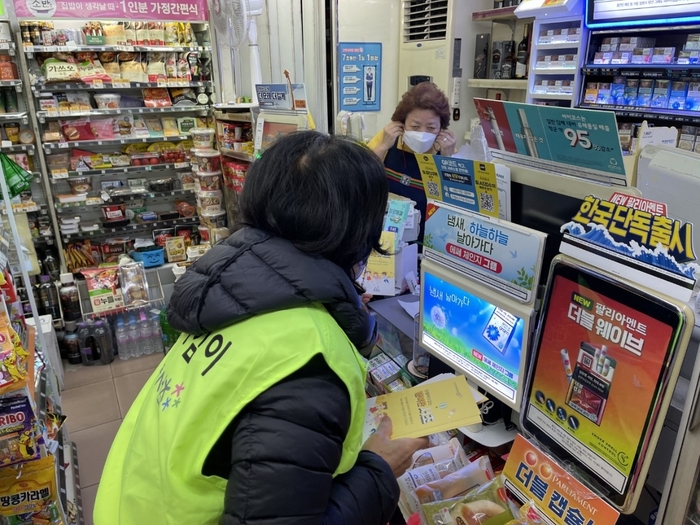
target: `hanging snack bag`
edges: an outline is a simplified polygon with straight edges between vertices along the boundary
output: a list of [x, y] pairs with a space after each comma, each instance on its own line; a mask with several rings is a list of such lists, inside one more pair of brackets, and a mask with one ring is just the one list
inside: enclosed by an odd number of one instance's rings
[[27, 463], [20, 469], [0, 469], [0, 514], [4, 519], [4, 523], [19, 524], [32, 523], [46, 525], [61, 525], [63, 522], [59, 508], [59, 496], [57, 490], [54, 457], [49, 456]]
[[154, 107], [158, 108], [163, 107], [168, 107], [173, 106], [167, 88], [148, 88], [142, 90], [144, 103], [146, 107]]
[[27, 376], [27, 360], [17, 353], [12, 342], [9, 326], [4, 323], [0, 323], [0, 394], [21, 387], [26, 380]]
[[118, 267], [116, 266], [102, 268], [84, 269], [80, 271], [85, 277], [89, 297], [93, 312], [97, 313], [122, 308], [124, 305], [123, 297], [117, 285], [117, 277]]
[[148, 286], [144, 266], [142, 262], [136, 262], [123, 265], [119, 267], [120, 277], [120, 281], [125, 304], [128, 306], [147, 303], [149, 299], [148, 290]]
[[36, 418], [28, 396], [0, 398], [0, 419], [3, 423], [0, 427], [0, 467], [40, 458], [40, 450], [35, 441]]

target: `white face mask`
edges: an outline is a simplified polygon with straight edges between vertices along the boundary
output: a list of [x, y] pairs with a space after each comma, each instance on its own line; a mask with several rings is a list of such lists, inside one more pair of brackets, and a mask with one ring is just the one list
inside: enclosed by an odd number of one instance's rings
[[403, 141], [410, 149], [419, 154], [426, 153], [433, 145], [438, 135], [432, 133], [412, 131], [405, 131], [403, 135]]

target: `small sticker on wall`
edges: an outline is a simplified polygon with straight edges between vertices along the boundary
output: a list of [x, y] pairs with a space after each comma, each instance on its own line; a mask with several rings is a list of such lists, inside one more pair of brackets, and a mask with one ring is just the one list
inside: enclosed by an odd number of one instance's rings
[[439, 60], [445, 60], [447, 57], [447, 51], [445, 46], [440, 46], [442, 47], [437, 48], [435, 52], [435, 58]]

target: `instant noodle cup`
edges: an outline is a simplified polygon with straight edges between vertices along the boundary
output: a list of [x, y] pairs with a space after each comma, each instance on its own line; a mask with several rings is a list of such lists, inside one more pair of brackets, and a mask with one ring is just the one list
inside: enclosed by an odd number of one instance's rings
[[67, 180], [71, 189], [71, 193], [75, 195], [84, 194], [89, 193], [92, 189], [92, 182], [91, 177], [78, 177]]
[[215, 138], [215, 130], [211, 128], [192, 128], [190, 132], [194, 145], [195, 149], [213, 149], [214, 142]]
[[98, 109], [118, 109], [120, 106], [121, 95], [117, 94], [108, 94], [95, 94], [94, 97], [97, 104]]
[[192, 149], [193, 157], [193, 165], [201, 172], [218, 172], [221, 168], [221, 158], [219, 152], [215, 150], [210, 150]]
[[226, 226], [226, 211], [219, 211], [221, 212], [210, 213], [204, 212], [200, 214], [200, 223], [205, 226], [211, 229], [222, 228]]
[[215, 171], [217, 172], [210, 173], [200, 172], [198, 173], [199, 183], [202, 192], [215, 191], [221, 190], [221, 171]]
[[[221, 190], [215, 191], [200, 191], [197, 196], [197, 203], [200, 213], [217, 213], [222, 211], [223, 194]], [[201, 180], [201, 173], [200, 175], [200, 182]]]

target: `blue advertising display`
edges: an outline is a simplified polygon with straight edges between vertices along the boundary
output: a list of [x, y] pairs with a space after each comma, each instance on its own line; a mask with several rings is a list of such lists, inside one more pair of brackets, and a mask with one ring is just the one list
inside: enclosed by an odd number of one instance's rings
[[519, 376], [524, 335], [524, 320], [426, 271], [423, 275], [421, 312], [423, 312], [422, 343], [449, 362], [454, 362], [467, 372], [514, 404], [516, 400], [519, 384]]
[[534, 301], [536, 288], [539, 280], [544, 243], [544, 236], [507, 222], [503, 222], [438, 203], [430, 202], [427, 209], [425, 225], [424, 250], [425, 256], [453, 269], [514, 298], [519, 301], [528, 303]]
[[381, 81], [382, 43], [360, 43], [339, 43], [338, 48], [339, 76], [339, 94], [338, 94], [340, 110], [355, 112], [378, 112], [381, 108]]
[[542, 169], [622, 186], [628, 186], [615, 116], [614, 112], [537, 105], [482, 99], [473, 99], [490, 149], [495, 157]]

